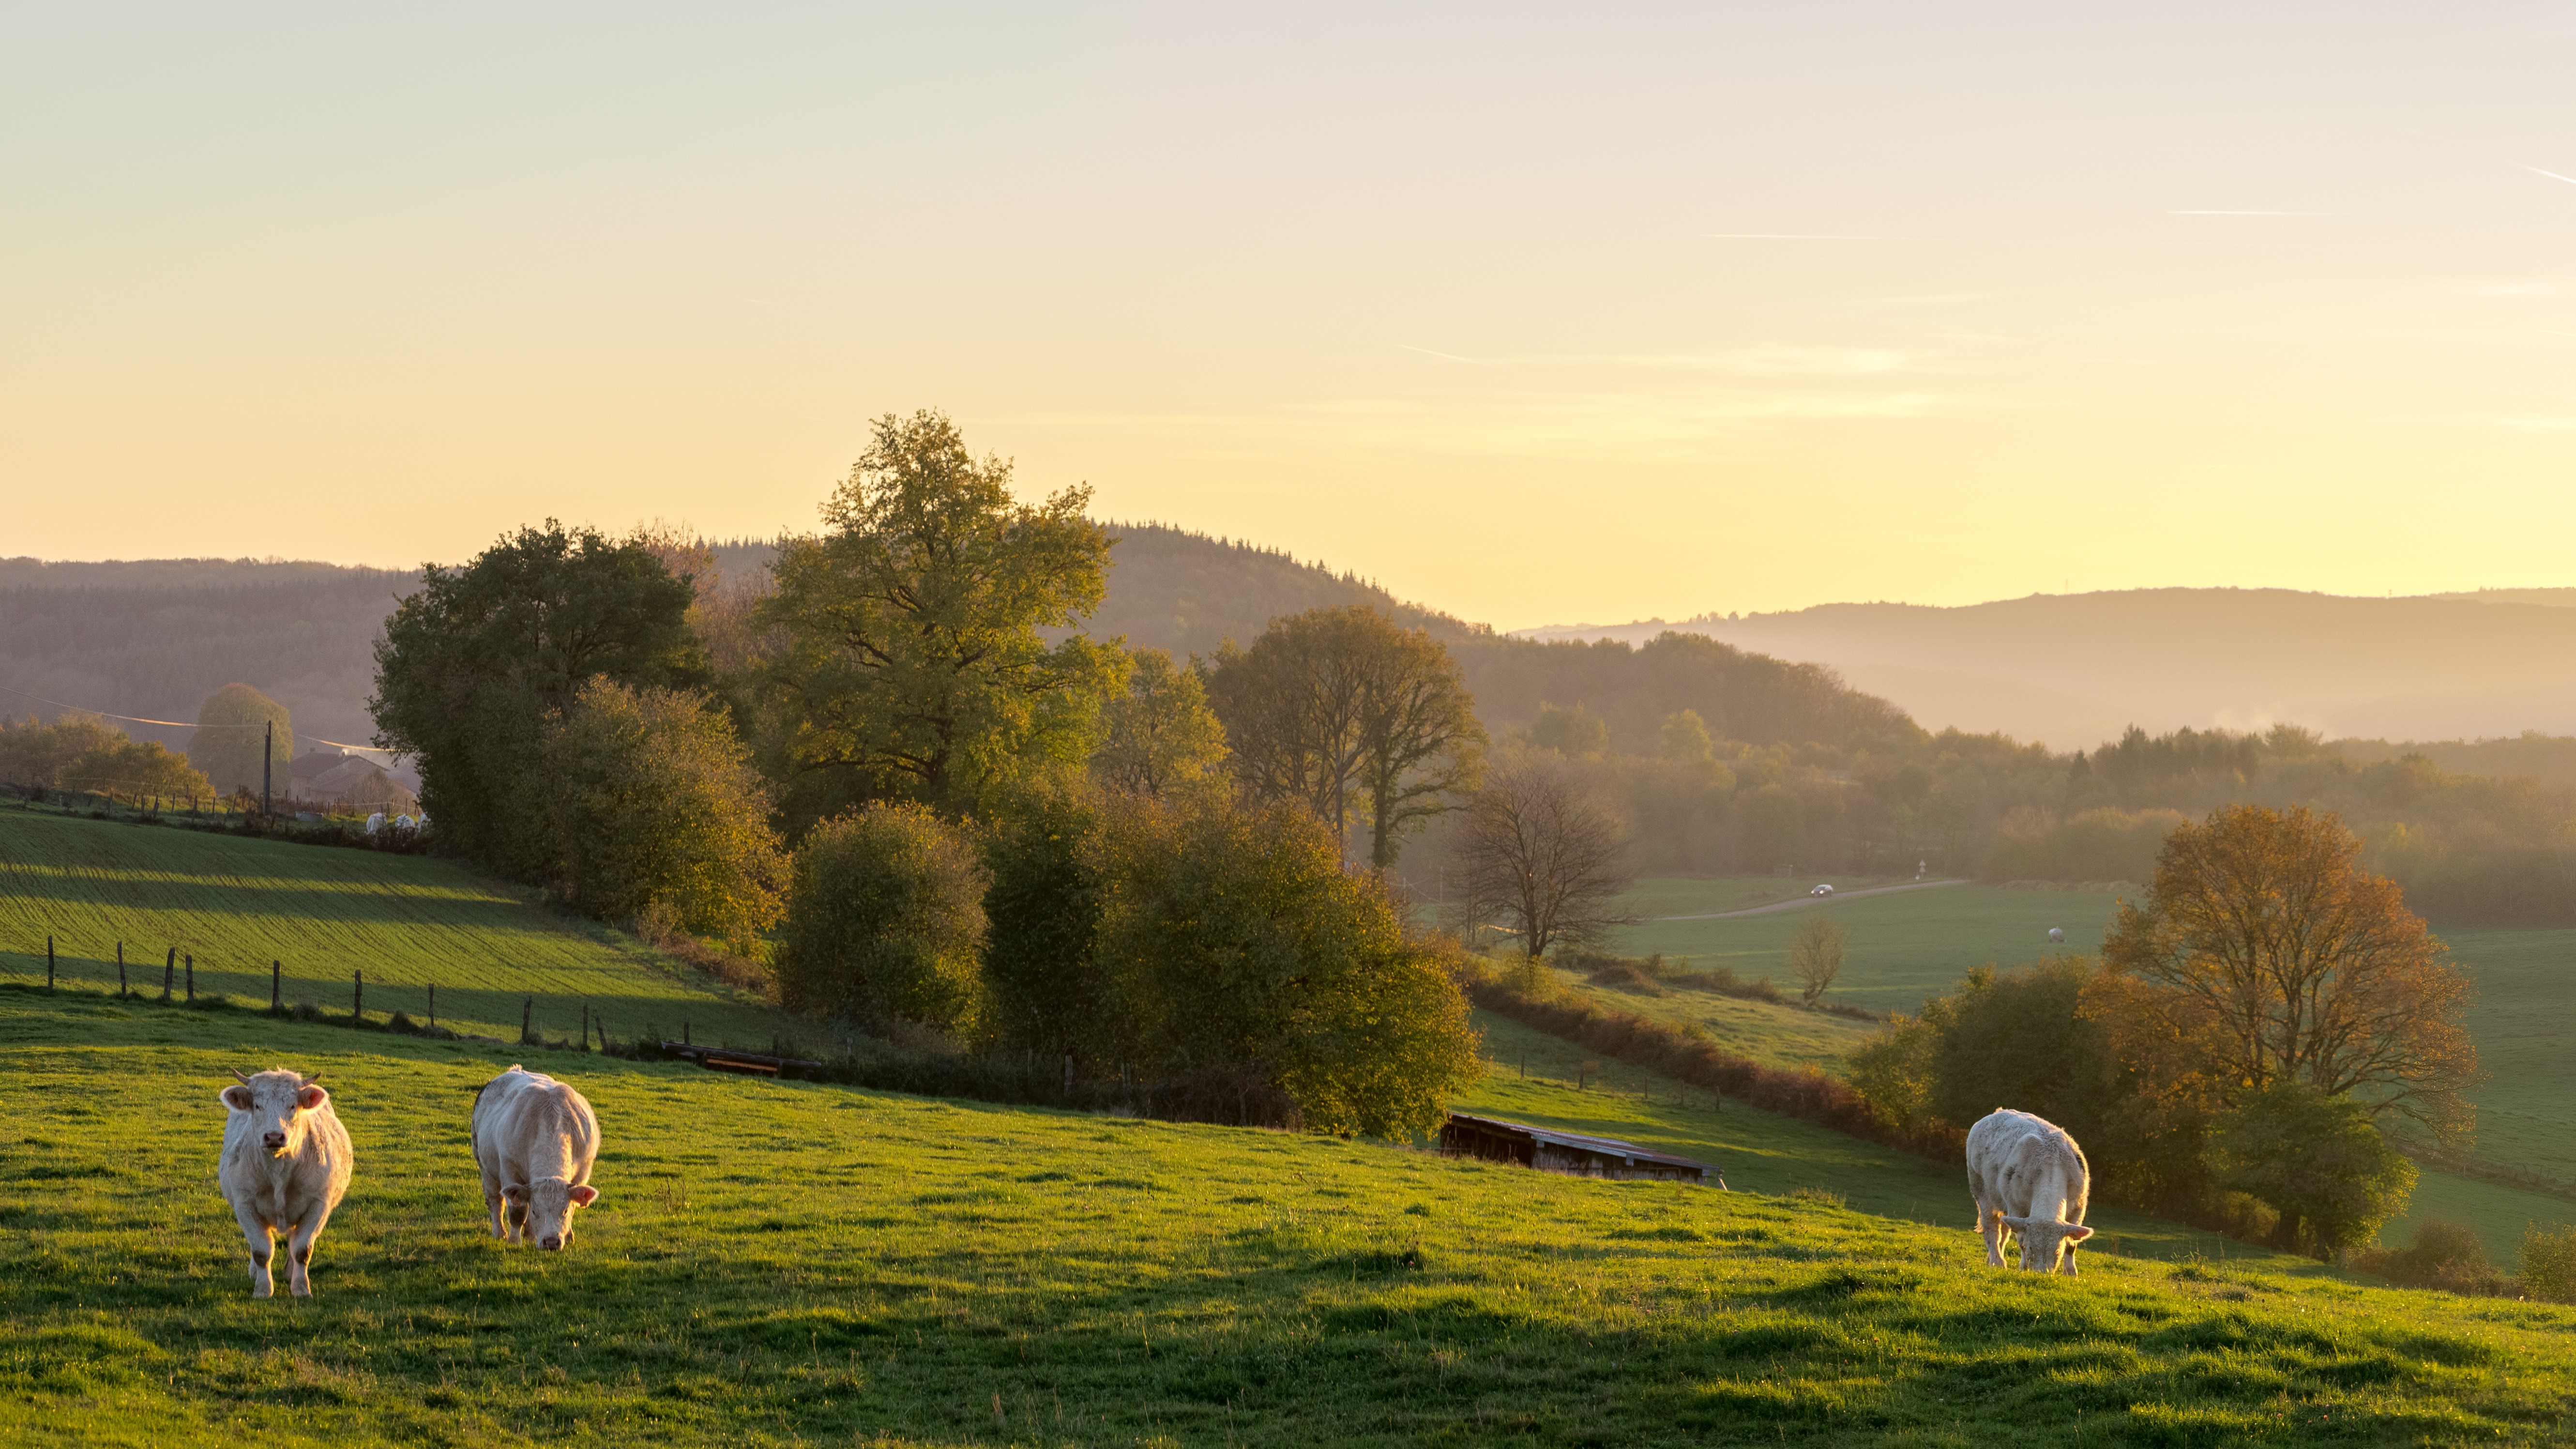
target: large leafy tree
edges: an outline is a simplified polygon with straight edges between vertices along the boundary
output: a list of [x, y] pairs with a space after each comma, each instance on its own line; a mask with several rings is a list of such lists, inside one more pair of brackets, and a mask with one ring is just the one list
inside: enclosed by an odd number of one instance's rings
[[975, 848], [962, 829], [918, 803], [879, 801], [818, 824], [795, 851], [786, 913], [778, 933], [775, 974], [784, 1005], [882, 1030], [896, 1020], [972, 1034], [984, 992], [977, 963], [987, 930], [983, 904], [989, 881]]
[[421, 590], [400, 602], [377, 646], [376, 743], [416, 757], [423, 777], [423, 802], [447, 847], [520, 879], [549, 880], [560, 866], [547, 825], [551, 785], [543, 771], [545, 729], [595, 675], [633, 687], [694, 687], [705, 680], [704, 658], [685, 620], [695, 594], [690, 580], [674, 576], [644, 540], [612, 540], [593, 529], [569, 530], [552, 521], [508, 535], [462, 568], [428, 567]]
[[757, 622], [776, 631], [776, 652], [764, 668], [765, 693], [779, 716], [792, 813], [811, 820], [862, 799], [904, 796], [949, 809], [967, 809], [1034, 768], [1077, 763], [1090, 751], [1099, 705], [1125, 676], [1118, 649], [1074, 635], [1050, 646], [1040, 631], [1077, 625], [1103, 598], [1110, 536], [1083, 516], [1089, 490], [1071, 487], [1034, 506], [1013, 501], [1007, 461], [973, 457], [950, 419], [926, 411], [877, 419], [873, 442], [823, 509], [826, 528], [819, 536], [784, 540], [774, 570], [776, 589], [759, 607]]
[[2194, 1047], [2197, 1071], [2226, 1106], [2282, 1083], [2299, 1083], [2332, 1097], [2355, 1095], [2378, 1117], [2409, 1117], [2452, 1139], [2467, 1134], [2474, 1115], [2461, 1092], [2477, 1078], [2475, 1049], [2460, 1019], [2470, 990], [2422, 919], [2406, 909], [2396, 884], [2359, 866], [2357, 839], [2334, 817], [2303, 810], [2231, 805], [2168, 835], [2146, 903], [2122, 906], [2105, 941], [2105, 962], [2149, 987], [2135, 1001], [2165, 1037]]
[[1208, 692], [1233, 754], [1239, 781], [1258, 799], [1301, 803], [1346, 839], [1354, 813], [1364, 812], [1370, 830], [1372, 863], [1381, 870], [1393, 866], [1405, 836], [1432, 816], [1453, 808], [1479, 777], [1485, 738], [1456, 662], [1428, 632], [1402, 628], [1371, 607], [1318, 608], [1275, 620], [1250, 648], [1225, 647], [1215, 661]]

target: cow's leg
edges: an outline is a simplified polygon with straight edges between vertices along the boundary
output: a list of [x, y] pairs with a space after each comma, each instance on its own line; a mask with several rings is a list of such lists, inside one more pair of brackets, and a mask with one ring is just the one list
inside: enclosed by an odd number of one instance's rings
[[2058, 1271], [2069, 1277], [2079, 1276], [2076, 1261], [2078, 1243], [2071, 1241], [2064, 1243], [2061, 1252], [2061, 1265]]
[[273, 1295], [273, 1280], [270, 1269], [273, 1245], [269, 1227], [248, 1203], [235, 1202], [234, 1209], [248, 1246], [253, 1298], [267, 1298]]
[[309, 1275], [309, 1265], [316, 1241], [326, 1225], [331, 1211], [329, 1204], [317, 1200], [307, 1206], [299, 1216], [298, 1225], [289, 1242], [291, 1292], [298, 1297], [312, 1297]]
[[2006, 1266], [2001, 1247], [2006, 1236], [2001, 1209], [1980, 1203], [1980, 1230], [1988, 1249], [1988, 1264], [1992, 1267]]
[[498, 1178], [486, 1172], [483, 1177], [483, 1190], [490, 1216], [490, 1226], [493, 1237], [507, 1243], [511, 1237], [506, 1221], [502, 1186]]
[[506, 1202], [504, 1211], [507, 1228], [504, 1234], [504, 1241], [523, 1244], [527, 1241], [526, 1225], [529, 1212], [528, 1205], [523, 1202]]

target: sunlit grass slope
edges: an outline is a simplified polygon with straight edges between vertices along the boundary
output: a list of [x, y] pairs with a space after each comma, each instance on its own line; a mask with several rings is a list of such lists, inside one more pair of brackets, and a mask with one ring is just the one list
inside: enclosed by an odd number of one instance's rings
[[132, 983], [157, 995], [168, 948], [194, 954], [197, 989], [266, 1006], [272, 962], [281, 962], [286, 1003], [309, 1000], [337, 1014], [350, 1009], [353, 972], [364, 971], [368, 1011], [379, 1018], [398, 1009], [420, 1018], [434, 984], [441, 1025], [517, 1037], [523, 997], [534, 994], [538, 1029], [562, 1037], [577, 1031], [583, 1002], [621, 1039], [655, 1026], [676, 1036], [685, 1017], [697, 1035], [766, 1043], [773, 1014], [595, 927], [548, 911], [447, 861], [63, 816], [0, 806], [0, 979], [42, 980], [46, 937], [55, 937], [59, 971], [73, 980], [114, 987], [116, 943], [123, 941]]
[[1697, 1026], [1724, 1050], [1773, 1066], [1811, 1066], [1838, 1073], [1844, 1056], [1877, 1029], [1873, 1022], [1808, 1009], [1802, 1006], [1741, 999], [1679, 985], [1668, 986], [1661, 996], [1629, 986], [1592, 984], [1583, 973], [1550, 968], [1558, 985], [1603, 1007], [1678, 1026]]
[[[471, 1090], [511, 1054], [238, 1016], [192, 1014], [9, 989], [0, 1005], [24, 1110], [0, 1119], [0, 1380], [14, 1443], [346, 1445], [357, 1443], [1417, 1443], [2067, 1444], [2543, 1442], [2560, 1435], [2576, 1382], [2565, 1348], [2576, 1311], [2358, 1287], [2317, 1269], [2094, 1257], [2076, 1281], [1987, 1270], [1974, 1234], [1758, 1193], [1577, 1180], [1335, 1140], [991, 1108], [596, 1059], [554, 1059], [597, 1103], [606, 1141], [579, 1243], [562, 1256], [501, 1248], [484, 1237], [464, 1129]], [[356, 1183], [316, 1258], [314, 1301], [251, 1301], [235, 1229], [211, 1182], [225, 1066], [275, 1062], [327, 1073], [360, 1158]]]

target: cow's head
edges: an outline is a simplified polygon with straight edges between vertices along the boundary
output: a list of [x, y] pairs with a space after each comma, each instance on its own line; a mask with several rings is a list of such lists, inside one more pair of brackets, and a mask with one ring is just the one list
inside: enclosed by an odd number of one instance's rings
[[309, 1115], [329, 1103], [329, 1094], [315, 1084], [319, 1079], [280, 1069], [247, 1076], [234, 1069], [237, 1085], [223, 1089], [219, 1097], [230, 1110], [247, 1114], [260, 1132], [261, 1146], [273, 1157], [291, 1156], [300, 1152]]
[[600, 1194], [588, 1185], [573, 1186], [560, 1177], [547, 1177], [530, 1184], [509, 1184], [502, 1189], [505, 1200], [526, 1210], [526, 1233], [543, 1250], [559, 1250], [570, 1245], [574, 1236], [572, 1221], [575, 1211], [594, 1202]]
[[2058, 1272], [2075, 1277], [2075, 1246], [2093, 1234], [2093, 1228], [2052, 1219], [2006, 1216], [2002, 1220], [2017, 1236], [2020, 1254], [2020, 1267], [2026, 1270]]

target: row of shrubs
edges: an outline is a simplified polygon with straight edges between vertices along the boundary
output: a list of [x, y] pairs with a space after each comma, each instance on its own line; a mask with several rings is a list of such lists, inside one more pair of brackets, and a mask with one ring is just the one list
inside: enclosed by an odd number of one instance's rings
[[1731, 1097], [1764, 1110], [1818, 1123], [1853, 1136], [1928, 1157], [1956, 1156], [1964, 1151], [1964, 1133], [1940, 1123], [1909, 1130], [1887, 1124], [1850, 1085], [1811, 1067], [1785, 1071], [1723, 1050], [1695, 1027], [1675, 1027], [1636, 1014], [1612, 1010], [1567, 993], [1545, 991], [1486, 966], [1469, 966], [1464, 984], [1477, 1006], [1620, 1061]]
[[[1766, 976], [1746, 982], [1725, 964], [1704, 970], [1692, 969], [1687, 958], [1669, 962], [1660, 952], [1639, 959], [1579, 951], [1561, 951], [1555, 958], [1559, 966], [1585, 974], [1589, 983], [1648, 996], [1666, 996], [1674, 989], [1695, 990], [1733, 998], [1782, 1005], [1798, 1005]], [[1881, 1019], [1878, 1014], [1851, 1004], [1818, 1002], [1811, 1008], [1825, 1013], [1873, 1022]]]

